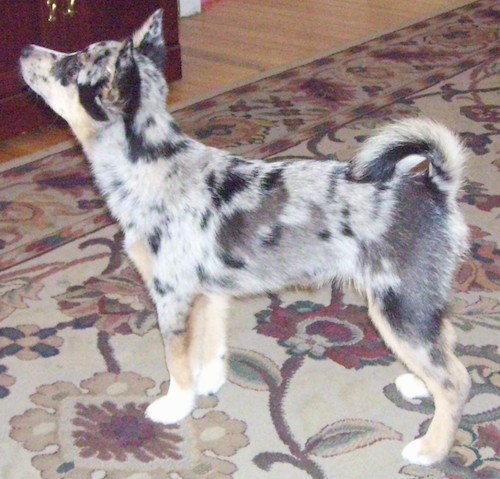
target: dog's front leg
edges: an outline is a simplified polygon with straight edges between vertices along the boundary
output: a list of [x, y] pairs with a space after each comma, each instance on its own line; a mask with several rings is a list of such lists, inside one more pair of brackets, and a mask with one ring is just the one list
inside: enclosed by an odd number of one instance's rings
[[153, 261], [154, 261], [146, 241], [133, 238], [126, 234], [125, 239], [125, 251], [142, 277], [146, 285], [150, 286], [152, 284], [153, 276]]
[[189, 355], [190, 338], [188, 331], [187, 319], [195, 296], [183, 294], [159, 284], [155, 279], [155, 298], [157, 307], [159, 324], [164, 343], [166, 360], [170, 378], [169, 390], [166, 395], [154, 401], [146, 410], [146, 416], [153, 421], [165, 424], [176, 423], [188, 415], [194, 407], [196, 391], [191, 362]]
[[225, 357], [227, 349], [226, 338], [226, 322], [229, 306], [229, 298], [222, 296], [207, 294], [202, 294], [197, 297], [192, 309], [189, 320], [189, 334], [190, 340], [189, 351], [193, 373], [196, 383], [196, 392], [201, 395], [214, 394], [221, 388], [226, 379], [226, 364]]

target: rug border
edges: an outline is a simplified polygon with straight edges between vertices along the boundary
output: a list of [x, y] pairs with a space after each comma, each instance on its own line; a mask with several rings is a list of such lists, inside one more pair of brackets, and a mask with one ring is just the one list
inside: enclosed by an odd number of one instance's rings
[[[205, 101], [218, 97], [238, 88], [250, 85], [266, 79], [268, 79], [293, 69], [307, 65], [319, 59], [336, 54], [354, 47], [359, 46], [374, 40], [383, 36], [403, 30], [413, 25], [430, 20], [445, 14], [457, 11], [471, 5], [479, 2], [481, 0], [468, 1], [462, 5], [451, 9], [445, 8], [431, 15], [406, 23], [395, 28], [391, 28], [363, 38], [354, 42], [348, 42], [338, 47], [315, 54], [307, 58], [278, 67], [267, 70], [261, 74], [249, 79], [239, 81], [218, 90], [216, 89], [206, 93], [198, 95], [188, 100], [182, 101], [168, 106], [169, 112], [174, 113], [179, 112], [196, 104]], [[30, 162], [39, 160], [51, 155], [74, 147], [78, 144], [76, 140], [67, 140], [35, 153], [24, 155], [4, 163], [0, 164], [0, 174], [13, 168], [18, 167]]]
[[29, 154], [17, 157], [17, 158], [0, 163], [0, 174], [19, 167], [31, 162], [37, 161], [45, 158], [51, 155], [59, 153], [70, 149], [79, 145], [76, 139], [73, 140], [67, 140], [56, 144], [34, 153]]
[[192, 99], [179, 102], [173, 105], [167, 105], [171, 113], [177, 112], [190, 107], [197, 103], [209, 100], [227, 93], [232, 90], [253, 84], [263, 80], [271, 78], [293, 69], [307, 65], [324, 57], [331, 56], [357, 46], [360, 46], [381, 37], [395, 33], [418, 24], [435, 18], [448, 13], [454, 12], [468, 6], [479, 2], [480, 0], [469, 1], [458, 7], [450, 9], [445, 8], [430, 16], [411, 21], [395, 28], [385, 30], [363, 38], [355, 42], [348, 42], [338, 47], [315, 54], [303, 59], [270, 69], [253, 78], [236, 82], [219, 90], [213, 90], [209, 93], [198, 95]]

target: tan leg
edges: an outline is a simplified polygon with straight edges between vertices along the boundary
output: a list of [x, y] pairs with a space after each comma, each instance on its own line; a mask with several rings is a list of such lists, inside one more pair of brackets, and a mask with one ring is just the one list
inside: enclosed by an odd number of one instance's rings
[[161, 397], [153, 402], [146, 410], [146, 416], [155, 422], [166, 424], [170, 424], [178, 422], [186, 417], [194, 408], [196, 392], [195, 393], [194, 383], [191, 366], [189, 359], [189, 339], [187, 333], [185, 332], [181, 334], [172, 335], [164, 339], [165, 351], [165, 355], [170, 378], [169, 389], [166, 395]]
[[227, 347], [226, 319], [228, 314], [229, 302], [228, 297], [213, 295], [200, 295], [195, 302], [189, 322], [190, 346], [189, 355], [196, 383], [196, 392], [203, 395], [217, 392], [224, 383], [226, 378], [226, 363], [225, 358]]
[[[403, 457], [414, 464], [428, 465], [444, 460], [453, 444], [464, 405], [468, 397], [471, 382], [470, 377], [466, 369], [453, 353], [454, 339], [452, 327], [450, 323], [444, 320], [440, 337], [435, 344], [419, 344], [416, 337], [416, 345], [401, 337], [392, 328], [389, 321], [373, 297], [369, 293], [368, 297], [370, 317], [387, 344], [410, 370], [423, 382], [435, 401], [435, 413], [431, 423], [425, 435], [409, 443], [403, 450]], [[425, 389], [421, 391], [425, 396]], [[422, 385], [417, 380], [417, 385]]]
[[126, 238], [125, 245], [126, 251], [148, 287], [157, 306], [158, 320], [164, 342], [166, 363], [169, 371], [170, 381], [168, 393], [151, 404], [146, 411], [146, 416], [156, 422], [167, 424], [178, 422], [190, 413], [194, 407], [196, 392], [193, 368], [190, 352], [192, 337], [189, 325], [193, 318], [197, 316], [200, 308], [197, 306], [198, 300], [193, 301], [193, 297], [174, 290], [172, 285], [163, 284], [160, 280], [154, 278], [154, 258], [146, 241]]
[[[165, 354], [170, 377], [170, 383], [168, 393], [151, 404], [146, 411], [146, 416], [156, 422], [167, 424], [178, 422], [190, 413], [194, 406], [196, 394], [208, 394], [216, 392], [225, 381], [225, 362], [226, 342], [225, 321], [228, 304], [226, 298], [212, 295], [199, 295], [193, 302], [187, 321], [167, 322], [160, 312], [162, 308], [160, 300], [159, 314], [160, 318], [160, 326], [164, 338]], [[171, 311], [177, 307], [174, 301], [165, 306]]]
[[127, 254], [134, 264], [136, 268], [141, 275], [146, 285], [151, 285], [153, 274], [153, 259], [149, 248], [145, 240], [138, 240], [130, 244], [126, 244], [125, 248]]
[[188, 320], [193, 306], [194, 298], [190, 292], [178, 289], [164, 281], [154, 278], [153, 285], [150, 290], [156, 304], [160, 330], [164, 341], [165, 357], [170, 378], [169, 390], [166, 395], [153, 402], [146, 410], [146, 416], [156, 422], [167, 424], [175, 423], [181, 420], [191, 412], [194, 406], [196, 393], [193, 373], [189, 356], [190, 340], [188, 329]]

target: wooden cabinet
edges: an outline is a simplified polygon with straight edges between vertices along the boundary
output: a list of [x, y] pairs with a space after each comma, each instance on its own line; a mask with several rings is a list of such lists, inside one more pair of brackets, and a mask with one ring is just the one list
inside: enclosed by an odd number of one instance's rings
[[[0, 26], [2, 38], [0, 45], [0, 141], [25, 131], [56, 121], [54, 115], [25, 87], [19, 72], [19, 58], [22, 48], [29, 44], [36, 44], [61, 51], [68, 52], [77, 51], [96, 41], [125, 38], [158, 8], [164, 8], [164, 28], [168, 59], [166, 74], [169, 82], [181, 78], [181, 62], [178, 29], [178, 7], [177, 0], [11, 0], [0, 2]], [[50, 22], [51, 9], [53, 18]]]

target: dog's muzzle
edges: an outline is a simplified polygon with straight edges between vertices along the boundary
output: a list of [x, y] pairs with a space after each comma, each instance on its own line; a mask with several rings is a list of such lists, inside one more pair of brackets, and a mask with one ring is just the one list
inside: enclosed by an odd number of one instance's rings
[[34, 50], [34, 46], [33, 45], [29, 45], [29, 46], [24, 47], [21, 52], [21, 59], [26, 58], [28, 58], [32, 54]]

